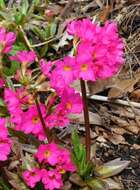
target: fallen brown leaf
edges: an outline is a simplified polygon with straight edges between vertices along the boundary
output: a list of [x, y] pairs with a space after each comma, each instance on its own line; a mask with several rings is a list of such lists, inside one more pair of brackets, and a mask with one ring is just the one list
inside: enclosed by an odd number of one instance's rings
[[86, 184], [79, 175], [75, 173], [76, 174], [72, 174], [69, 179], [71, 182], [81, 187], [87, 186], [86, 185]]
[[134, 72], [134, 77], [129, 79], [123, 79], [125, 80], [117, 78], [116, 78], [115, 82], [115, 86], [114, 84], [113, 87], [109, 90], [108, 97], [111, 98], [116, 98], [120, 97], [128, 92], [132, 92], [135, 84], [140, 80], [140, 73], [138, 70], [135, 74]]
[[104, 137], [109, 141], [116, 145], [121, 144], [128, 144], [125, 140], [125, 138], [121, 135], [116, 134], [114, 133], [110, 134], [104, 133]]
[[126, 130], [130, 131], [132, 133], [137, 135], [139, 132], [140, 131], [140, 127], [138, 127], [138, 126], [134, 120], [128, 122], [130, 123], [125, 127], [123, 128]]
[[110, 129], [113, 130], [111, 131], [119, 135], [122, 135], [126, 133], [130, 133], [128, 131], [123, 128], [118, 127]]
[[135, 90], [131, 93], [130, 98], [134, 101], [140, 101], [140, 89], [136, 89], [138, 90]]
[[[76, 123], [84, 124], [84, 118], [83, 113], [79, 114], [70, 114], [69, 117], [71, 121], [71, 122]], [[89, 112], [90, 122], [90, 124], [98, 125], [102, 125], [102, 123], [101, 119], [99, 115], [95, 113]]]
[[61, 189], [64, 190], [71, 190], [72, 186], [72, 184], [68, 181], [67, 180], [64, 184], [63, 188]]
[[96, 82], [88, 81], [87, 83], [89, 90], [89, 94], [92, 95], [93, 95], [100, 92], [104, 91], [104, 90], [109, 88], [113, 85], [115, 81], [114, 80], [116, 79], [112, 78], [111, 79], [101, 80], [97, 80]]

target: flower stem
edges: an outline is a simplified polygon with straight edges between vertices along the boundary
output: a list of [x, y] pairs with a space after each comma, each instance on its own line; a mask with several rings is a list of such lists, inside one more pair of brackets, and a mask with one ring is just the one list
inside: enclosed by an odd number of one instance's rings
[[90, 125], [89, 116], [88, 107], [88, 103], [86, 95], [86, 90], [85, 81], [81, 79], [80, 80], [81, 89], [83, 102], [84, 113], [85, 129], [86, 135], [85, 139], [86, 151], [86, 157], [87, 161], [90, 161], [90, 149], [91, 145], [90, 134]]
[[52, 136], [51, 132], [47, 127], [43, 118], [40, 107], [37, 97], [35, 97], [35, 101], [39, 116], [42, 126], [46, 135], [47, 139], [49, 143], [52, 141]]

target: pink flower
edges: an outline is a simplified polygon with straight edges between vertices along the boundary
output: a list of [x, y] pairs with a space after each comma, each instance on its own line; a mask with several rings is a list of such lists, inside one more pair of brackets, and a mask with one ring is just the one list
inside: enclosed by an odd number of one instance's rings
[[[26, 90], [22, 88], [19, 88], [18, 90], [14, 92], [13, 90], [9, 89], [5, 89], [5, 102], [7, 103], [8, 109], [10, 113], [10, 119], [13, 124], [15, 124], [15, 129], [19, 131], [23, 131], [26, 134], [32, 134], [36, 136], [40, 141], [45, 140], [46, 136], [43, 129], [38, 113], [37, 109], [35, 105], [32, 105], [34, 101], [32, 96], [28, 94]], [[44, 119], [46, 115], [46, 113], [45, 107], [42, 103], [40, 106]], [[26, 106], [31, 104], [31, 105], [27, 111], [22, 110], [22, 107]]]
[[39, 62], [42, 73], [47, 77], [50, 77], [51, 73], [51, 71], [53, 63], [51, 61], [47, 62], [43, 59], [41, 59], [40, 62]]
[[64, 173], [67, 171], [71, 172], [75, 172], [76, 171], [76, 167], [72, 161], [70, 151], [65, 148], [60, 147], [60, 153], [58, 157], [58, 161], [57, 168], [58, 171], [63, 174]]
[[0, 161], [4, 161], [8, 159], [7, 158], [11, 151], [11, 142], [9, 138], [3, 138], [1, 139], [0, 137]]
[[41, 164], [41, 162], [43, 162], [47, 163], [53, 166], [56, 165], [57, 161], [58, 163], [58, 155], [59, 151], [58, 146], [54, 143], [49, 143], [51, 144], [44, 145], [40, 145], [36, 154], [35, 155], [35, 156]]
[[59, 60], [55, 62], [56, 67], [52, 72], [50, 79], [50, 81], [51, 87], [55, 89], [58, 94], [61, 95], [66, 86], [69, 86], [76, 78], [74, 70], [75, 70], [75, 59], [74, 57], [66, 56], [63, 60]]
[[71, 30], [73, 34], [74, 35], [78, 36], [80, 39], [77, 49], [75, 70], [74, 70], [76, 78], [78, 79], [82, 78], [84, 80], [90, 80], [94, 81], [98, 79], [105, 79], [110, 77], [116, 73], [120, 68], [120, 67], [124, 62], [123, 56], [124, 54], [123, 48], [124, 46], [121, 38], [119, 37], [116, 23], [111, 23], [107, 21], [103, 27], [91, 22], [89, 19], [85, 19], [81, 20], [75, 21], [73, 22], [69, 25], [68, 26], [68, 31]]
[[41, 180], [42, 174], [41, 170], [38, 169], [38, 168], [34, 168], [31, 170], [27, 170], [23, 172], [22, 176], [24, 180], [27, 184], [29, 187], [34, 188], [39, 181]]
[[6, 127], [6, 120], [4, 118], [0, 118], [0, 161], [4, 161], [7, 160], [7, 156], [10, 154], [11, 150], [11, 141], [8, 137], [8, 131]]
[[69, 23], [67, 27], [67, 32], [71, 35], [73, 35], [80, 38], [81, 39], [85, 41], [90, 41], [95, 39], [96, 37], [96, 31], [100, 29], [98, 29], [99, 27], [99, 26], [93, 23], [92, 23], [90, 19], [86, 18], [86, 19], [79, 20], [75, 20]]
[[13, 61], [16, 61], [21, 63], [25, 65], [29, 64], [30, 62], [30, 64], [34, 62], [36, 58], [36, 55], [34, 51], [28, 51], [24, 50], [22, 51], [16, 52], [18, 53], [14, 56], [12, 56], [9, 58]]
[[63, 107], [59, 105], [55, 108], [55, 111], [50, 115], [46, 118], [46, 124], [49, 128], [60, 127], [64, 127], [69, 124], [69, 120], [67, 116], [68, 115], [68, 111]]
[[79, 93], [76, 93], [74, 89], [70, 88], [65, 88], [65, 90], [64, 90], [62, 95], [61, 96], [61, 104], [60, 102], [59, 107], [62, 107], [60, 108], [68, 111], [68, 113], [72, 112], [70, 113], [81, 113], [83, 108], [82, 104], [82, 100]]
[[[63, 92], [67, 84], [66, 85], [65, 80], [61, 74], [57, 73], [55, 72], [56, 71], [52, 72], [50, 80], [50, 83], [51, 87], [55, 89], [58, 94], [61, 95]], [[56, 76], [57, 74], [57, 78]]]
[[[22, 118], [22, 120], [20, 124], [19, 129], [25, 133], [26, 134], [32, 134], [36, 136], [41, 140], [44, 140], [45, 139], [45, 135], [39, 115], [37, 109], [35, 105], [34, 105], [30, 107], [29, 108], [27, 111], [23, 112], [21, 116]], [[41, 104], [40, 107], [42, 112], [42, 116], [45, 117], [46, 113], [45, 108], [43, 104]]]
[[16, 35], [12, 32], [8, 32], [4, 29], [6, 28], [0, 28], [0, 42], [1, 48], [0, 52], [3, 53], [9, 53], [11, 51], [13, 43], [14, 43], [16, 39]]
[[75, 58], [73, 57], [68, 56], [63, 59], [64, 60], [59, 60], [55, 62], [56, 67], [54, 71], [53, 71], [57, 76], [57, 73], [60, 74], [67, 85], [71, 84], [74, 80], [75, 79], [74, 72], [73, 73], [75, 66]]
[[66, 149], [61, 147], [54, 143], [49, 143], [51, 144], [44, 145], [40, 145], [36, 154], [35, 155], [35, 156], [39, 162], [39, 163], [43, 163], [42, 162], [47, 164], [47, 163], [51, 165], [52, 166], [56, 166], [57, 170], [61, 173], [63, 169], [64, 172], [68, 171], [73, 172], [77, 169], [76, 168], [71, 159], [71, 157], [70, 152]]
[[78, 32], [80, 28], [80, 21], [75, 20], [73, 21], [69, 23], [68, 23], [67, 27], [67, 31], [70, 35], [74, 35], [78, 36]]
[[9, 111], [12, 112], [16, 110], [16, 109], [20, 104], [20, 102], [17, 96], [17, 93], [13, 91], [13, 90], [9, 88], [10, 89], [6, 88], [5, 91], [5, 92], [4, 96], [5, 94], [4, 98], [6, 103], [7, 103]]
[[76, 62], [75, 71], [78, 79], [82, 78], [84, 80], [90, 80], [95, 81], [96, 78], [95, 73], [93, 66], [94, 65], [93, 61], [94, 57], [94, 49], [91, 42], [81, 42], [78, 46], [77, 51]]
[[83, 59], [81, 62], [81, 60], [78, 56], [77, 58], [77, 62], [76, 69], [77, 75], [79, 79], [88, 80], [95, 81], [95, 76], [93, 66], [92, 60], [88, 59], [90, 60], [86, 61]]
[[[70, 172], [75, 172], [76, 170], [76, 168], [71, 159], [71, 157], [70, 152], [66, 149], [52, 142], [53, 143], [47, 144], [43, 144], [39, 146], [37, 153], [34, 154], [35, 158], [39, 161], [37, 162], [42, 163], [42, 170], [38, 170], [34, 169], [30, 171], [25, 171], [23, 176], [25, 181], [28, 185], [29, 186], [33, 188], [36, 184], [36, 182], [40, 181], [40, 178], [44, 186], [44, 187], [46, 190], [61, 189], [63, 185], [62, 179], [62, 175], [66, 173], [67, 171]], [[46, 163], [46, 167], [45, 165]]]
[[22, 88], [18, 88], [16, 91], [16, 95], [19, 100], [22, 107], [25, 107], [23, 106], [30, 104], [28, 105], [33, 105], [35, 102], [32, 94], [29, 93], [25, 88], [21, 87]]
[[61, 189], [63, 185], [62, 177], [60, 173], [56, 170], [50, 170], [48, 171], [44, 169], [42, 171], [42, 181], [46, 190], [48, 190]]
[[11, 89], [7, 89], [9, 88], [5, 89], [4, 94], [4, 99], [8, 107], [8, 110], [10, 114], [11, 118], [10, 117], [11, 122], [16, 124], [20, 124], [22, 118], [21, 117], [22, 112], [21, 107], [20, 101], [17, 95], [17, 92], [15, 92]]
[[0, 138], [7, 138], [8, 134], [8, 131], [6, 127], [6, 119], [4, 118], [0, 118]]

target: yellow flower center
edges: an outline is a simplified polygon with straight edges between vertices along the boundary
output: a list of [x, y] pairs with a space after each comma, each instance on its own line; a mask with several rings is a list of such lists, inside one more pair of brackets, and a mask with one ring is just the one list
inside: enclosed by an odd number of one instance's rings
[[47, 158], [50, 157], [51, 153], [50, 151], [46, 151], [45, 154], [46, 159]]
[[35, 172], [31, 172], [31, 176], [36, 176], [36, 173]]
[[40, 118], [38, 116], [34, 116], [32, 119], [32, 123], [35, 124], [39, 123], [40, 122]]
[[69, 109], [73, 108], [72, 107], [72, 103], [71, 102], [67, 102], [66, 104], [66, 108]]
[[96, 58], [96, 53], [94, 51], [93, 56], [93, 60], [97, 59]]
[[29, 96], [28, 101], [29, 104], [33, 104], [34, 102], [34, 100], [32, 96]]
[[81, 67], [82, 72], [83, 71], [87, 71], [88, 69], [88, 65], [86, 64], [82, 64]]
[[64, 71], [71, 71], [71, 67], [67, 65], [66, 65], [62, 68], [64, 68]]
[[65, 170], [63, 169], [61, 169], [60, 172], [60, 174], [65, 174]]

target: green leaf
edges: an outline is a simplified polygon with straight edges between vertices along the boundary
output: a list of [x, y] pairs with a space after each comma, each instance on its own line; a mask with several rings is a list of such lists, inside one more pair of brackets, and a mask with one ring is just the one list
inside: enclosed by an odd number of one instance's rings
[[50, 33], [51, 25], [49, 23], [46, 28], [45, 26], [45, 35], [47, 40], [49, 37], [51, 37], [51, 31]]
[[40, 39], [40, 40], [44, 41], [46, 38], [46, 32], [42, 30], [35, 26], [34, 27], [32, 30]]
[[19, 51], [23, 50], [27, 50], [27, 49], [24, 43], [19, 42], [15, 44], [14, 44], [12, 49], [10, 53], [10, 55], [14, 55]]
[[97, 178], [93, 178], [92, 180], [87, 181], [88, 186], [93, 190], [109, 190], [109, 186], [103, 181], [102, 180]]
[[0, 190], [2, 188], [4, 190], [10, 190], [11, 189], [5, 181], [1, 178], [0, 179]]
[[5, 1], [4, 0], [0, 0], [0, 9], [6, 8], [5, 7]]
[[48, 44], [46, 44], [46, 45], [42, 47], [40, 53], [40, 57], [44, 57], [48, 50]]
[[12, 62], [11, 63], [11, 67], [10, 68], [6, 67], [4, 67], [4, 74], [7, 76], [11, 76], [15, 74], [18, 68], [19, 69], [20, 68], [20, 64], [14, 61]]
[[11, 81], [10, 77], [7, 77], [6, 80], [8, 87], [15, 91], [15, 90], [12, 80]]
[[129, 165], [130, 161], [121, 161], [119, 157], [118, 159], [116, 159], [112, 161], [108, 162], [103, 165], [98, 167], [95, 169], [96, 173], [100, 175], [100, 177], [105, 178], [107, 178], [115, 175], [121, 172], [122, 171]]
[[76, 130], [73, 130], [72, 135], [72, 142], [74, 150], [74, 151], [77, 155], [79, 153], [79, 149], [80, 147], [81, 150], [82, 146], [79, 147], [80, 144], [80, 140]]
[[88, 162], [87, 163], [86, 156], [86, 149], [84, 145], [80, 143], [80, 139], [78, 135], [76, 130], [75, 129], [72, 133], [72, 137], [73, 151], [73, 159], [78, 169], [78, 173], [81, 177], [85, 178], [89, 178], [91, 173], [92, 172], [94, 167], [93, 168], [93, 164], [92, 164]]
[[16, 25], [17, 24], [21, 24], [23, 17], [24, 16], [20, 13], [17, 13], [14, 18], [15, 18]]
[[8, 116], [8, 112], [6, 107], [2, 106], [0, 106], [0, 117], [4, 117]]
[[53, 36], [55, 35], [57, 27], [57, 24], [53, 22], [52, 24], [51, 22], [50, 31], [50, 35]]
[[27, 15], [28, 7], [29, 9], [29, 4], [28, 0], [24, 0], [22, 4], [21, 11], [21, 12], [23, 15]]
[[13, 130], [12, 128], [9, 128], [9, 131], [10, 135], [18, 138], [19, 142], [24, 144], [25, 143], [27, 139], [27, 135], [26, 135], [22, 132]]
[[34, 5], [37, 6], [40, 2], [40, 0], [33, 0]]
[[2, 98], [0, 98], [0, 107], [5, 107], [5, 104]]

